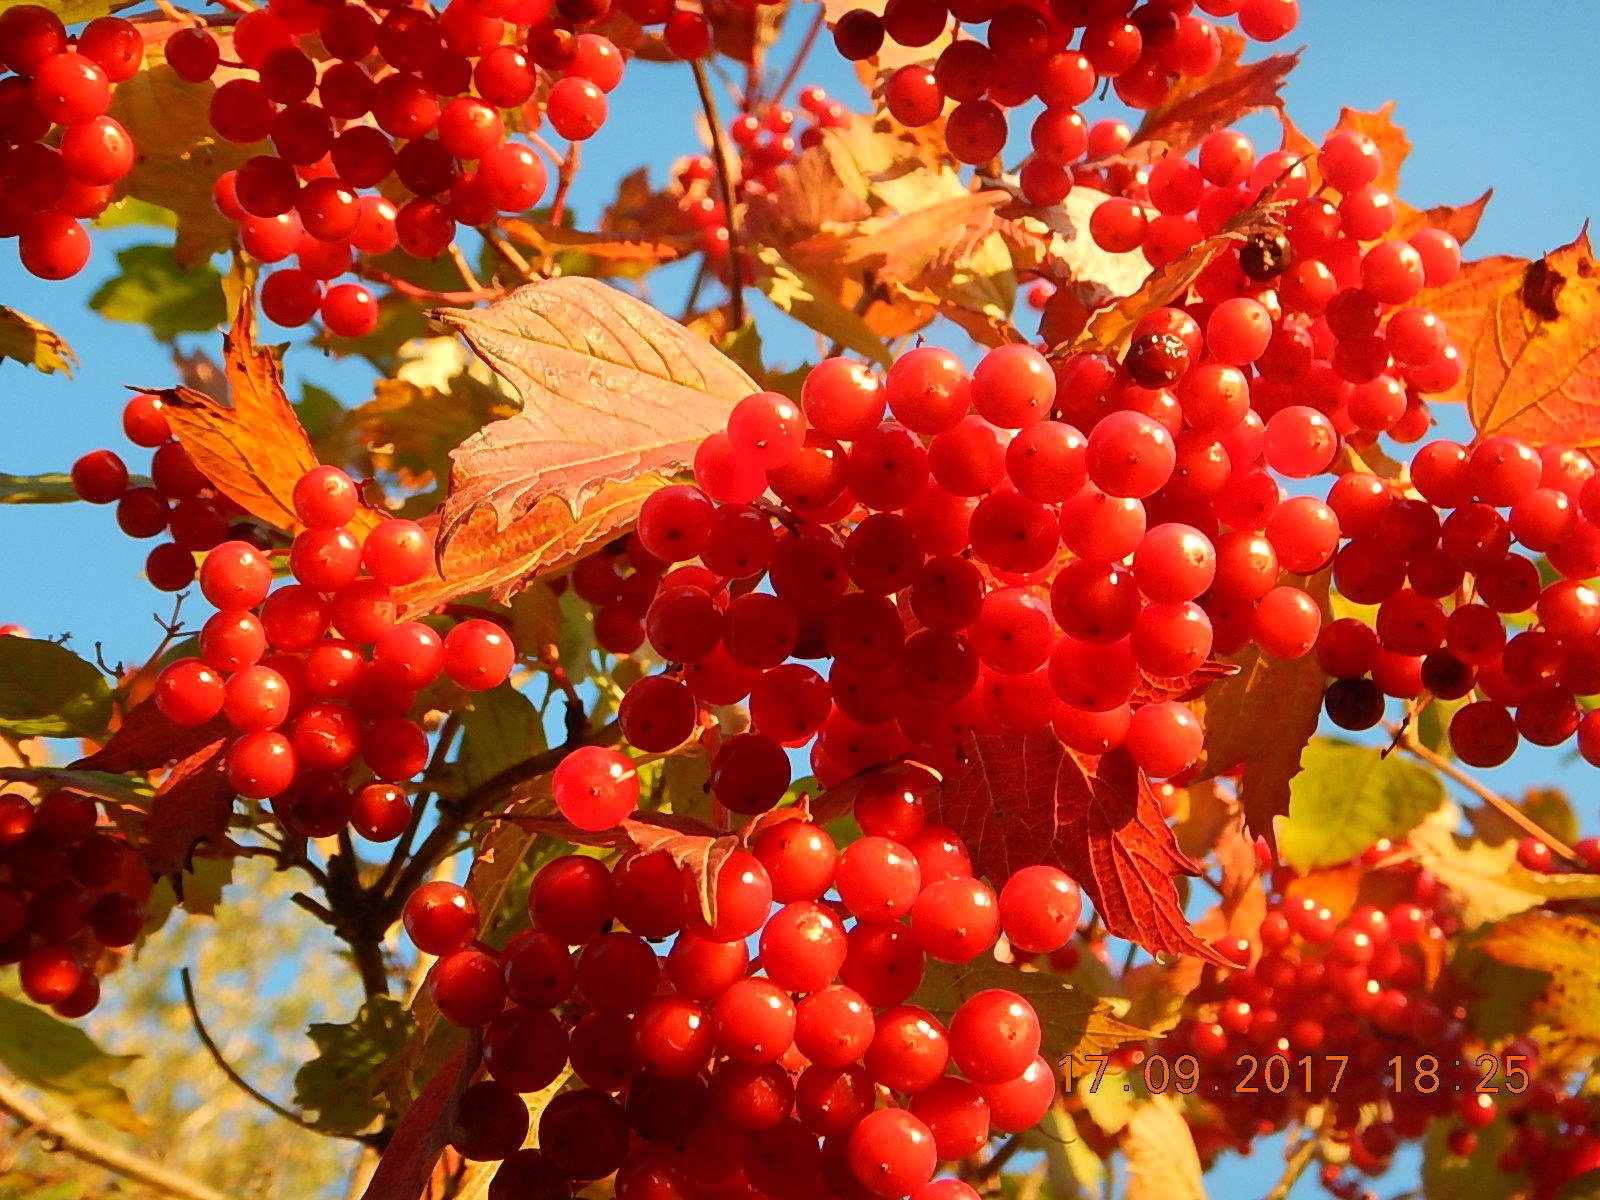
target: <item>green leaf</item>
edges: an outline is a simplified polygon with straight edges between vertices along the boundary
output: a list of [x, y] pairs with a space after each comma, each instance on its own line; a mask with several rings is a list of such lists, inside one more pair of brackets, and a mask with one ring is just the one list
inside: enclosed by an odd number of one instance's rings
[[188, 269], [180, 268], [170, 248], [154, 245], [138, 245], [117, 252], [120, 273], [103, 283], [90, 299], [90, 306], [107, 319], [147, 326], [158, 339], [170, 341], [180, 333], [213, 331], [226, 320], [227, 311], [220, 273], [207, 262]]
[[171, 210], [149, 201], [130, 196], [126, 196], [105, 209], [93, 222], [100, 228], [148, 227], [176, 229], [178, 222], [177, 215]]
[[522, 761], [545, 748], [542, 723], [534, 705], [508, 682], [492, 690], [474, 695], [462, 719], [463, 737], [457, 764], [460, 782], [465, 791], [472, 789], [511, 765]]
[[145, 908], [146, 920], [143, 938], [148, 938], [162, 927], [179, 903], [190, 916], [215, 916], [225, 888], [233, 881], [234, 857], [200, 857], [196, 856], [182, 873], [159, 878]]
[[1500, 1155], [1507, 1145], [1512, 1131], [1505, 1117], [1501, 1117], [1477, 1132], [1475, 1149], [1470, 1156], [1460, 1156], [1451, 1152], [1447, 1141], [1454, 1122], [1440, 1121], [1430, 1122], [1424, 1143], [1421, 1173], [1422, 1193], [1429, 1200], [1506, 1200], [1521, 1193], [1526, 1180], [1520, 1173], [1500, 1171], [1496, 1164]]
[[386, 995], [369, 998], [350, 1024], [312, 1023], [307, 1031], [319, 1054], [300, 1068], [295, 1077], [295, 1103], [298, 1108], [314, 1111], [313, 1125], [328, 1132], [356, 1133], [365, 1129], [389, 1107], [373, 1080], [377, 1069], [407, 1048], [417, 1028], [402, 1003]]
[[1038, 1015], [1043, 1033], [1040, 1053], [1053, 1064], [1069, 1058], [1081, 1062], [1084, 1055], [1106, 1053], [1124, 1042], [1147, 1040], [1150, 1034], [1117, 1018], [1114, 1002], [1074, 987], [1058, 976], [1043, 972], [1027, 971], [989, 959], [967, 964], [952, 964], [929, 959], [922, 983], [908, 1002], [922, 1007], [946, 1022], [963, 1001], [984, 990], [1006, 989], [1028, 1000]]
[[[47, 373], [62, 372], [70, 377], [77, 363], [76, 355], [62, 337], [41, 323], [14, 309], [0, 305], [0, 359], [10, 359]], [[0, 1], [0, 9], [9, 6]]]
[[1533, 1005], [1543, 993], [1549, 976], [1540, 971], [1509, 966], [1490, 957], [1482, 950], [1482, 935], [1491, 928], [1465, 934], [1457, 941], [1450, 958], [1450, 972], [1467, 990], [1466, 1008], [1468, 1026], [1487, 1044], [1495, 1044], [1528, 1033]]
[[43, 1089], [66, 1101], [75, 1112], [94, 1117], [131, 1132], [142, 1132], [145, 1124], [134, 1110], [125, 1091], [112, 1078], [136, 1056], [106, 1054], [80, 1027], [63, 1021], [43, 1010], [0, 994], [0, 1063], [24, 1082]]
[[96, 739], [104, 734], [111, 712], [112, 691], [102, 672], [60, 644], [18, 637], [0, 638], [0, 731], [19, 737], [80, 737]]
[[820, 334], [885, 366], [891, 361], [888, 349], [860, 315], [840, 303], [838, 299], [795, 268], [774, 248], [762, 246], [754, 249], [754, 255], [765, 269], [756, 276], [755, 284], [773, 305]]
[[1301, 871], [1351, 860], [1382, 838], [1401, 839], [1444, 802], [1445, 790], [1439, 777], [1428, 769], [1379, 750], [1319, 737], [1308, 746], [1301, 758], [1302, 772], [1292, 781], [1289, 815], [1280, 828], [1279, 843], [1284, 861]]
[[[50, 473], [28, 476], [0, 473], [0, 504], [51, 504], [76, 502], [79, 498], [72, 485], [70, 476], [62, 473]], [[145, 486], [150, 482], [142, 477], [130, 477], [130, 486]]]
[[153, 792], [148, 783], [120, 774], [102, 771], [51, 767], [0, 767], [0, 780], [48, 783], [113, 803], [143, 810], [148, 808]]

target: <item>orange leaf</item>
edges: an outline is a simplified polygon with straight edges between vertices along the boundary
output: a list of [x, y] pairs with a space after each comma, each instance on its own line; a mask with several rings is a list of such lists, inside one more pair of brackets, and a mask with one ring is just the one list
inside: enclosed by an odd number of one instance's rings
[[1419, 210], [1397, 200], [1398, 213], [1396, 223], [1389, 236], [1396, 239], [1405, 239], [1422, 229], [1431, 228], [1441, 229], [1455, 238], [1459, 243], [1464, 244], [1474, 236], [1487, 205], [1493, 194], [1492, 187], [1474, 201], [1462, 206], [1441, 205], [1425, 210]]
[[1204, 76], [1180, 79], [1162, 102], [1146, 114], [1131, 143], [1164, 142], [1173, 154], [1184, 154], [1211, 133], [1229, 126], [1245, 115], [1262, 107], [1282, 108], [1281, 88], [1287, 75], [1299, 62], [1299, 53], [1277, 55], [1242, 66], [1240, 60], [1247, 43], [1244, 37], [1231, 29], [1220, 28], [1224, 52], [1217, 66]]
[[[245, 291], [232, 327], [224, 336], [224, 365], [229, 403], [184, 386], [160, 391], [171, 430], [199, 469], [218, 490], [252, 514], [280, 528], [291, 529], [299, 525], [292, 504], [292, 489], [301, 475], [319, 464], [309, 439], [285, 393], [278, 353], [255, 342], [253, 297]], [[377, 523], [379, 513], [362, 508], [350, 525], [358, 535]]]
[[[565, 568], [596, 546], [630, 531], [646, 498], [665, 482], [661, 476], [648, 475], [623, 482], [606, 484], [586, 503], [576, 521], [564, 501], [549, 496], [504, 529], [497, 531], [494, 513], [486, 508], [474, 511], [444, 548], [436, 571], [397, 592], [397, 598], [405, 611], [413, 613], [431, 610], [447, 600], [488, 589], [496, 602], [503, 603], [533, 579]], [[436, 529], [438, 521], [432, 518], [423, 520], [425, 527]]]
[[1470, 420], [1481, 435], [1511, 434], [1536, 445], [1562, 443], [1600, 453], [1600, 272], [1585, 229], [1577, 240], [1534, 262], [1501, 256], [1468, 264], [1454, 283], [1424, 293], [1418, 300], [1444, 319], [1463, 360], [1461, 385], [1441, 399], [1464, 399]]
[[694, 247], [689, 238], [633, 236], [609, 232], [585, 232], [545, 222], [511, 219], [501, 223], [506, 234], [547, 254], [569, 251], [578, 251], [597, 259], [625, 263], [663, 264], [680, 258]]
[[[1301, 771], [1301, 755], [1315, 733], [1321, 712], [1325, 675], [1313, 654], [1287, 661], [1274, 658], [1253, 647], [1236, 657], [1238, 673], [1214, 683], [1204, 694], [1202, 711], [1206, 730], [1204, 754], [1196, 778], [1205, 779], [1243, 767], [1239, 790], [1246, 823], [1251, 833], [1265, 838], [1269, 846], [1275, 846], [1274, 819], [1289, 812], [1290, 782]], [[1326, 609], [1328, 574], [1317, 575], [1307, 589]]]
[[1066, 750], [1050, 732], [1025, 735], [975, 735], [967, 744], [968, 764], [945, 779], [931, 801], [932, 816], [959, 832], [969, 847], [975, 872], [999, 883], [1023, 866], [1044, 862], [1063, 868], [1084, 888], [1111, 933], [1136, 942], [1150, 950], [1190, 954], [1222, 961], [1190, 928], [1179, 900], [1175, 878], [1198, 873], [1198, 867], [1180, 850], [1149, 782], [1124, 753], [1086, 760]]
[[463, 334], [471, 346], [517, 390], [525, 405], [518, 415], [489, 425], [455, 450], [450, 493], [442, 513], [441, 544], [448, 545], [479, 507], [492, 508], [501, 531], [550, 496], [561, 497], [576, 518], [605, 483], [688, 465], [701, 439], [721, 429], [734, 403], [760, 388], [730, 358], [643, 302], [591, 279], [563, 277], [528, 284], [484, 309], [439, 311], [435, 317]]
[[1365, 112], [1344, 107], [1335, 128], [1339, 130], [1351, 130], [1365, 134], [1372, 138], [1381, 154], [1383, 166], [1374, 182], [1374, 186], [1393, 195], [1398, 190], [1400, 170], [1412, 147], [1402, 128], [1392, 120], [1396, 102], [1387, 101], [1377, 112]]

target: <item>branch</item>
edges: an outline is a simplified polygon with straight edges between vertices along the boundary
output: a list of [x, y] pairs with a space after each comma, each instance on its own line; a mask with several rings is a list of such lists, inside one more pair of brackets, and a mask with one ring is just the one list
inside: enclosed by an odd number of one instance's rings
[[580, 142], [572, 142], [562, 162], [558, 174], [556, 190], [552, 202], [549, 220], [552, 225], [560, 227], [564, 213], [567, 197], [580, 162]]
[[1300, 1140], [1291, 1147], [1286, 1156], [1286, 1165], [1282, 1177], [1263, 1200], [1287, 1200], [1295, 1185], [1308, 1167], [1315, 1155], [1320, 1133], [1315, 1125], [1309, 1121]]
[[180, 970], [180, 980], [186, 1007], [197, 1036], [213, 1061], [227, 1079], [244, 1093], [278, 1116], [306, 1130], [325, 1136], [337, 1136], [365, 1142], [360, 1135], [336, 1134], [318, 1128], [299, 1114], [272, 1099], [242, 1077], [226, 1059], [206, 1028], [199, 1013], [189, 969], [185, 967]]
[[1439, 755], [1420, 742], [1409, 728], [1391, 728], [1397, 745], [1466, 789], [1532, 837], [1547, 846], [1553, 853], [1574, 865], [1583, 866], [1583, 861], [1569, 845], [1534, 821], [1518, 806], [1494, 792], [1446, 758]]
[[385, 928], [395, 920], [406, 899], [444, 857], [462, 830], [513, 792], [516, 787], [551, 772], [570, 751], [581, 745], [614, 745], [622, 738], [619, 724], [614, 721], [606, 726], [507, 767], [474, 788], [452, 804], [438, 804], [438, 821], [394, 882], [379, 911]]
[[796, 81], [826, 22], [826, 8], [818, 7], [813, 20], [784, 75], [772, 93], [769, 102], [776, 106], [782, 103], [786, 94]]
[[693, 60], [691, 64], [701, 102], [709, 127], [714, 159], [724, 203], [729, 238], [728, 255], [732, 326], [736, 329], [744, 324], [744, 309], [742, 296], [743, 272], [740, 241], [735, 212], [735, 194], [732, 178], [732, 167], [725, 131], [720, 120], [704, 66], [701, 60]]
[[1023, 1134], [1013, 1134], [1006, 1139], [984, 1163], [976, 1169], [966, 1181], [974, 1188], [981, 1190], [983, 1186], [997, 1178], [1008, 1163], [1023, 1147]]
[[83, 1129], [74, 1117], [67, 1115], [54, 1116], [26, 1096], [18, 1085], [8, 1078], [0, 1077], [0, 1109], [24, 1124], [49, 1135], [63, 1151], [82, 1161], [106, 1170], [161, 1194], [186, 1200], [234, 1200], [225, 1194], [183, 1173], [166, 1167], [135, 1152], [101, 1140]]

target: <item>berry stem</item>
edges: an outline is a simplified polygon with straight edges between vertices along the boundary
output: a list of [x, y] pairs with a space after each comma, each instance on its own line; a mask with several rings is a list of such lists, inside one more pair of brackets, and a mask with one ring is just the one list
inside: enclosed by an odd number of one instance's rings
[[433, 791], [431, 781], [437, 778], [452, 747], [461, 725], [461, 713], [453, 712], [446, 716], [440, 728], [432, 759], [423, 777], [423, 785], [414, 798], [410, 819], [379, 879], [371, 889], [373, 894], [379, 896], [385, 895], [404, 866]]
[[482, 231], [486, 241], [518, 274], [525, 281], [530, 281], [536, 278], [536, 274], [526, 258], [497, 230], [486, 226]]
[[1486, 787], [1453, 763], [1439, 755], [1418, 741], [1410, 729], [1385, 723], [1395, 737], [1395, 744], [1455, 782], [1495, 809], [1527, 834], [1545, 845], [1555, 854], [1576, 866], [1583, 866], [1583, 861], [1571, 847], [1527, 816], [1519, 807]]
[[691, 64], [702, 107], [709, 126], [714, 159], [727, 220], [729, 284], [732, 326], [738, 330], [744, 323], [742, 251], [735, 211], [736, 196], [732, 180], [731, 158], [725, 134], [703, 63], [695, 59]]
[[557, 180], [557, 186], [552, 202], [549, 220], [552, 225], [559, 226], [562, 220], [569, 190], [580, 164], [580, 153], [581, 143], [573, 141], [562, 161]]
[[768, 101], [771, 105], [780, 105], [788, 92], [797, 80], [826, 22], [826, 11], [820, 8], [815, 13], [811, 23], [784, 74], [776, 86]]

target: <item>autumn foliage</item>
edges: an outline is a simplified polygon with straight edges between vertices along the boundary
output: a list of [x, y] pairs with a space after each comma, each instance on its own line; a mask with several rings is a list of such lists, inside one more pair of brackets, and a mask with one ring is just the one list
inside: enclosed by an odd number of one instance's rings
[[[1465, 252], [1488, 200], [1417, 210], [1399, 194], [1409, 144], [1389, 105], [1308, 138], [1281, 98], [1300, 53], [1255, 53], [1295, 27], [1295, 0], [758, 2], [239, 0], [215, 15], [52, 1], [0, 9], [0, 233], [41, 280], [102, 268], [101, 226], [170, 229], [122, 250], [91, 305], [162, 340], [220, 329], [213, 353], [174, 354], [174, 378], [131, 380], [120, 450], [93, 450], [60, 475], [0, 477], [6, 501], [99, 503], [127, 537], [150, 541], [147, 583], [178, 598], [141, 662], [112, 665], [11, 626], [0, 633], [0, 1106], [23, 1130], [69, 1108], [53, 1142], [5, 1160], [17, 1196], [104, 1194], [105, 1182], [204, 1200], [220, 1193], [167, 1158], [116, 1077], [128, 1067], [80, 1031], [130, 1004], [163, 939], [220, 917], [254, 865], [290, 881], [276, 908], [319, 925], [343, 1021], [313, 1023], [285, 1105], [244, 1079], [206, 1026], [207, 982], [182, 975], [183, 1014], [222, 1080], [346, 1155], [313, 1186], [376, 1200], [758, 1200], [1088, 1195], [1197, 1200], [1223, 1156], [1282, 1142], [1281, 1200], [1305, 1177], [1354, 1200], [1422, 1145], [1420, 1196], [1581, 1200], [1599, 1190], [1600, 846], [1556, 790], [1503, 797], [1477, 775], [1536, 745], [1600, 766], [1599, 268], [1586, 233], [1537, 261]], [[658, 185], [636, 171], [600, 215], [575, 213], [570, 189], [624, 112], [606, 98], [633, 71], [679, 72], [701, 98], [703, 148]], [[0, 308], [0, 357], [70, 375], [75, 352], [40, 320]], [[371, 398], [290, 392], [287, 367], [318, 352], [375, 366]], [[849, 98], [800, 85], [821, 54], [852, 62], [862, 87]], [[1260, 109], [1279, 116], [1281, 144], [1259, 147], [1234, 126]], [[762, 340], [817, 347], [780, 368]]]

